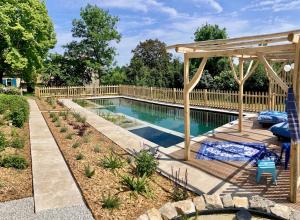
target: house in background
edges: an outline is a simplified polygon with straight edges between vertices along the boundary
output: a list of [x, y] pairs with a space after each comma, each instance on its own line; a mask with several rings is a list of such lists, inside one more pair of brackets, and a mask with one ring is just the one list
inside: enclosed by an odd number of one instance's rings
[[19, 88], [21, 83], [21, 79], [19, 78], [8, 78], [4, 77], [2, 80], [2, 84], [6, 86], [10, 86]]

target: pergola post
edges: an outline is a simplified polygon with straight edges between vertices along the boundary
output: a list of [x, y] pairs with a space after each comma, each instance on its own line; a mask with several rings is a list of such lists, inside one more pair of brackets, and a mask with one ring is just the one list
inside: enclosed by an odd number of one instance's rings
[[244, 60], [243, 58], [239, 58], [239, 82], [240, 80], [239, 87], [239, 122], [238, 129], [239, 127], [239, 132], [242, 132], [243, 130], [243, 102], [244, 84], [244, 66]]
[[[290, 201], [296, 203], [297, 201], [297, 193], [299, 185], [299, 150], [300, 144], [293, 141], [291, 141], [290, 158]], [[295, 62], [294, 66], [293, 79], [293, 89], [295, 97], [297, 109], [298, 111], [298, 117], [299, 119], [300, 105], [299, 107], [300, 101], [299, 95], [300, 83], [300, 76], [299, 78], [300, 70], [299, 66], [300, 52], [300, 40], [298, 40], [298, 42], [296, 46], [295, 58], [294, 62]]]
[[189, 59], [185, 53], [184, 58], [184, 116], [185, 142], [185, 160], [189, 160], [190, 158], [190, 103], [188, 86], [189, 82]]

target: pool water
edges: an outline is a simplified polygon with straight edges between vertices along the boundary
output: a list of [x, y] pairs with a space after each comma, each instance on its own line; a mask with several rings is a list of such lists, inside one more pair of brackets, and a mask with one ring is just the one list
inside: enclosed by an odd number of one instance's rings
[[[114, 98], [104, 99], [95, 99], [89, 100], [103, 107], [92, 110], [97, 113], [105, 112], [109, 111], [115, 113], [120, 113], [152, 124], [158, 126], [178, 132], [184, 133], [184, 112], [183, 108], [168, 106], [133, 100], [125, 98]], [[207, 132], [223, 125], [227, 123], [237, 119], [237, 115], [224, 113], [210, 111], [196, 110], [191, 109], [190, 114], [191, 135], [196, 136], [203, 134]]]

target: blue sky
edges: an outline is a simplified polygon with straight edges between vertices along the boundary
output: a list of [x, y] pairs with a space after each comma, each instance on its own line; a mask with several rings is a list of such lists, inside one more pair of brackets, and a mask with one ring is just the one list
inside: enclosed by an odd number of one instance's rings
[[193, 34], [198, 27], [206, 23], [217, 24], [221, 27], [225, 27], [230, 37], [261, 34], [291, 30], [296, 29], [300, 29], [300, 0], [63, 0], [47, 0], [46, 2], [49, 14], [54, 23], [58, 41], [54, 51], [60, 53], [64, 52], [61, 46], [71, 41], [72, 37], [71, 31], [73, 18], [79, 18], [80, 8], [89, 3], [100, 7], [110, 11], [111, 14], [119, 17], [120, 21], [118, 25], [118, 29], [122, 36], [121, 42], [116, 46], [118, 53], [116, 60], [119, 65], [123, 65], [128, 64], [132, 55], [131, 50], [135, 48], [138, 43], [147, 39], [158, 39], [167, 43], [168, 45], [178, 43], [185, 43], [193, 41]]

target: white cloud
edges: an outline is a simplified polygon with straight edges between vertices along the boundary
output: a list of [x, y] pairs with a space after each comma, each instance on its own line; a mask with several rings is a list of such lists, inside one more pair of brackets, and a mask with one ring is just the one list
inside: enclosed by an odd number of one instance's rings
[[258, 0], [254, 0], [256, 1], [251, 1], [249, 5], [243, 8], [242, 11], [250, 10], [255, 11], [265, 11], [269, 10], [275, 12], [284, 11], [295, 10], [300, 9], [300, 0]]
[[197, 2], [198, 7], [202, 6], [199, 4], [207, 4], [212, 8], [218, 13], [222, 12], [223, 11], [223, 7], [215, 0], [193, 0], [196, 4]]

